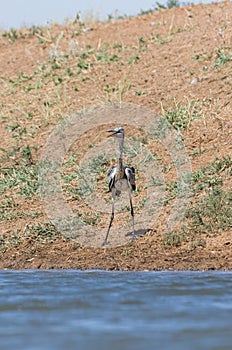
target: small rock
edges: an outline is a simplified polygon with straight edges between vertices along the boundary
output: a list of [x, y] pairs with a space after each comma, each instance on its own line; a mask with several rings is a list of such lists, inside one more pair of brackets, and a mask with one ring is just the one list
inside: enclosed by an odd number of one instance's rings
[[83, 33], [88, 33], [88, 32], [93, 30], [93, 28], [89, 27], [85, 27], [87, 28], [83, 28]]
[[26, 260], [28, 262], [32, 262], [34, 259], [35, 258], [31, 258]]
[[197, 77], [195, 77], [191, 82], [191, 84], [195, 84], [199, 82], [199, 78]]

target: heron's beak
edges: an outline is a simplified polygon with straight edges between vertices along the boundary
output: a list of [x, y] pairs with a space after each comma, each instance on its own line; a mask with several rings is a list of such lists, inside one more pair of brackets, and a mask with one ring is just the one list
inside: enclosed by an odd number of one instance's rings
[[111, 137], [117, 134], [118, 133], [114, 130], [107, 130], [106, 132], [112, 133], [106, 137]]

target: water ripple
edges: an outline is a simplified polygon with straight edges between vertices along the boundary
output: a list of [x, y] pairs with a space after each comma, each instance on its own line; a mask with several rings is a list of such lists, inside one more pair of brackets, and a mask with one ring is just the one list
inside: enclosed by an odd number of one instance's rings
[[89, 349], [158, 349], [162, 344], [162, 349], [231, 349], [232, 339], [232, 273], [228, 272], [136, 272], [70, 271], [0, 271], [0, 341], [1, 349], [8, 350], [16, 350]]

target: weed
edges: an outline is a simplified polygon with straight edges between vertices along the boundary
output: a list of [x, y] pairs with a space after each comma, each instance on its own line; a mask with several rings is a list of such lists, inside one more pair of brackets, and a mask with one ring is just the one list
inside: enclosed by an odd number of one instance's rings
[[112, 87], [107, 84], [104, 88], [104, 91], [108, 93], [108, 94], [112, 93], [116, 91], [116, 87]]
[[135, 95], [138, 96], [146, 95], [147, 94], [147, 90], [137, 90], [136, 92], [135, 90]]
[[71, 245], [72, 249], [75, 250], [79, 249], [81, 246], [79, 243], [75, 242], [74, 241]]
[[226, 54], [224, 50], [222, 49], [223, 50], [218, 49], [216, 52], [216, 60], [214, 64], [215, 69], [216, 68], [222, 65], [225, 65], [227, 62], [232, 60], [232, 53]]
[[130, 249], [125, 249], [127, 250], [123, 250], [121, 254], [121, 255], [126, 256], [127, 256], [132, 254], [132, 250]]
[[140, 10], [140, 13], [139, 11], [138, 16], [145, 16], [152, 13], [156, 11], [156, 9], [154, 8], [150, 8], [152, 9], [144, 10]]
[[112, 48], [115, 49], [119, 50], [118, 51], [118, 52], [122, 52], [123, 50], [123, 45], [120, 43], [116, 43], [114, 44], [113, 44]]
[[177, 0], [168, 0], [166, 4], [162, 3], [162, 4], [158, 2], [154, 3], [157, 4], [153, 6], [153, 8], [146, 10], [141, 10], [139, 14], [138, 14], [139, 16], [146, 15], [150, 14], [156, 11], [164, 9], [180, 7], [180, 2]]
[[157, 42], [162, 45], [170, 42], [172, 40], [170, 39], [166, 39], [166, 40], [162, 38], [160, 34], [157, 34], [156, 37], [155, 36]]
[[128, 58], [126, 62], [128, 64], [132, 64], [137, 63], [140, 58], [139, 54], [137, 53], [136, 52], [133, 56]]
[[22, 126], [17, 122], [14, 124], [8, 124], [7, 127], [8, 131], [12, 134], [12, 137], [17, 139], [20, 140], [23, 138], [21, 137], [27, 133], [26, 127]]
[[29, 34], [33, 36], [37, 34], [41, 36], [43, 35], [43, 29], [41, 27], [33, 25], [33, 26], [29, 28]]
[[96, 158], [91, 159], [89, 163], [77, 166], [76, 163], [77, 161], [75, 157], [71, 156], [64, 164], [62, 172], [63, 186], [64, 190], [70, 195], [74, 198], [78, 197], [84, 199], [90, 195], [94, 192], [97, 186], [98, 181], [100, 181], [104, 178], [107, 171], [109, 165], [109, 161], [107, 157], [104, 152], [99, 154]]
[[90, 225], [97, 225], [98, 222], [99, 224], [100, 219], [99, 215], [94, 213], [88, 214], [90, 213], [85, 213], [81, 215], [80, 216], [81, 219], [85, 224]]
[[189, 126], [193, 120], [198, 118], [199, 116], [197, 112], [196, 107], [194, 103], [187, 103], [189, 104], [183, 106], [179, 103], [175, 103], [175, 107], [174, 109], [170, 109], [165, 113], [163, 109], [163, 115], [173, 127], [177, 130], [183, 130], [189, 127]]
[[223, 230], [228, 229], [232, 227], [232, 190], [228, 191], [224, 191], [221, 186], [217, 186], [212, 192], [200, 199], [187, 210], [185, 216], [187, 223], [183, 228], [185, 232], [192, 236], [196, 236], [197, 234], [204, 233], [208, 235], [213, 233], [216, 234]]
[[139, 37], [138, 39], [139, 45], [139, 51], [146, 51], [147, 47], [147, 42], [143, 37]]
[[6, 237], [5, 235], [1, 235], [0, 238], [0, 251], [3, 253], [5, 253], [9, 247], [11, 247], [18, 248], [22, 241], [20, 237], [19, 237], [17, 233], [14, 233], [9, 236], [11, 237]]
[[175, 198], [178, 194], [179, 190], [178, 192], [178, 185], [177, 181], [172, 181], [171, 183], [167, 184], [166, 189], [169, 193], [169, 194], [166, 198], [167, 202], [168, 201]]
[[231, 158], [228, 156], [221, 159], [217, 157], [216, 156], [215, 160], [205, 167], [202, 167], [192, 175], [193, 188], [195, 193], [197, 193], [203, 190], [209, 191], [218, 186], [222, 186], [222, 175], [224, 171], [226, 176], [227, 175], [231, 175], [232, 173], [232, 162]]
[[97, 156], [98, 157], [93, 158], [89, 165], [90, 172], [93, 174], [100, 174], [105, 173], [106, 168], [109, 164], [109, 161], [105, 153], [102, 153]]
[[20, 196], [30, 198], [37, 192], [38, 186], [38, 167], [35, 165], [19, 165], [14, 168], [2, 168], [1, 171], [0, 189], [0, 193], [5, 193], [10, 190], [12, 191], [16, 191]]
[[[222, 179], [227, 176], [230, 176], [232, 172], [232, 162], [229, 156], [221, 159], [217, 158], [207, 166], [194, 173], [192, 177], [193, 188], [195, 195], [201, 192], [201, 197], [196, 202], [192, 202], [185, 212], [185, 217], [183, 221], [183, 224], [180, 230], [180, 235], [184, 235], [185, 239], [191, 241], [191, 247], [205, 246], [205, 240], [198, 236], [202, 234], [208, 235], [217, 234], [221, 231], [229, 229], [232, 227], [232, 190], [226, 190], [222, 188], [223, 183]], [[175, 197], [176, 193], [176, 188], [175, 183], [171, 183], [168, 187], [171, 196]]]
[[59, 239], [63, 238], [62, 237], [61, 233], [58, 232], [53, 224], [47, 222], [43, 224], [37, 223], [35, 223], [26, 225], [24, 233], [26, 237], [31, 238], [33, 238], [33, 240], [45, 242], [48, 241], [53, 241]]
[[185, 241], [184, 236], [180, 234], [177, 232], [171, 231], [173, 232], [166, 232], [163, 237], [163, 243], [166, 247], [167, 246], [177, 247], [181, 245], [181, 243]]
[[177, 0], [168, 0], [166, 4], [167, 5], [162, 4], [158, 2], [156, 2], [156, 8], [155, 8], [156, 10], [165, 9], [175, 8], [180, 7], [180, 2]]
[[1, 221], [9, 221], [16, 220], [20, 218], [28, 218], [33, 219], [38, 217], [42, 215], [42, 212], [36, 211], [18, 210], [18, 209], [16, 210], [9, 207], [6, 207], [2, 209], [1, 210], [2, 202], [0, 206]]
[[[210, 163], [205, 167], [201, 167], [199, 170], [192, 174], [191, 182], [192, 182], [193, 191], [195, 195], [204, 190], [206, 193], [210, 193], [222, 185], [223, 181], [222, 179], [222, 175], [226, 176], [232, 174], [232, 159], [228, 156], [221, 159], [220, 160], [217, 156], [214, 161]], [[167, 194], [165, 198], [165, 205], [169, 204], [169, 201], [175, 198], [176, 196], [181, 195], [180, 188], [178, 188], [178, 181], [173, 181], [166, 185]], [[198, 222], [202, 221], [199, 218]], [[197, 211], [196, 214], [197, 216]]]
[[22, 240], [20, 236], [19, 238], [19, 235], [15, 233], [11, 236], [11, 237], [9, 241], [8, 240], [8, 245], [10, 246], [17, 247], [21, 244]]
[[195, 61], [200, 62], [205, 62], [210, 60], [211, 59], [211, 55], [210, 57], [207, 52], [202, 52], [198, 54], [197, 54], [192, 57]]
[[115, 54], [111, 55], [107, 52], [98, 52], [95, 57], [96, 59], [96, 61], [100, 61], [105, 64], [112, 62], [120, 61], [119, 60], [119, 56]]
[[13, 208], [17, 206], [17, 205], [12, 197], [6, 196], [5, 195], [5, 200], [2, 201], [0, 205], [1, 210], [2, 209], [9, 208]]
[[92, 64], [88, 62], [82, 61], [81, 61], [77, 63], [77, 67], [81, 69], [79, 70], [87, 70], [91, 68], [92, 66]]
[[19, 37], [19, 35], [17, 31], [18, 30], [16, 30], [12, 28], [13, 29], [9, 29], [11, 30], [5, 32], [2, 36], [7, 38], [10, 43], [14, 43]]
[[206, 245], [206, 240], [202, 238], [197, 239], [199, 240], [193, 241], [190, 243], [190, 248], [194, 249], [198, 247], [203, 247], [203, 249]]

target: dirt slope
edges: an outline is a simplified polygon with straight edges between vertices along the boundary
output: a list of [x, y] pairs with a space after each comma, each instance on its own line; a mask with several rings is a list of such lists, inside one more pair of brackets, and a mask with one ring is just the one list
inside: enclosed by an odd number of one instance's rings
[[[28, 28], [17, 31], [0, 32], [0, 101], [1, 177], [0, 268], [20, 269], [25, 268], [55, 268], [143, 270], [150, 269], [232, 269], [231, 175], [232, 171], [231, 153], [232, 143], [231, 126], [232, 96], [232, 5], [229, 1], [216, 4], [202, 5], [171, 9], [114, 22], [96, 23], [82, 23], [74, 22], [64, 26], [54, 25], [44, 28]], [[165, 179], [166, 202], [158, 219], [147, 233], [141, 236], [135, 241], [117, 247], [93, 248], [82, 246], [77, 240], [69, 239], [60, 234], [47, 218], [38, 193], [38, 163], [43, 147], [53, 128], [72, 113], [107, 103], [130, 103], [148, 108], [166, 119], [181, 136], [190, 159], [193, 173], [193, 192], [186, 215], [173, 232], [165, 232], [165, 224], [176, 196], [176, 174], [172, 162], [161, 145], [136, 128], [126, 128], [128, 139], [140, 140], [141, 146], [156, 155]], [[109, 218], [109, 213], [103, 213], [102, 217], [92, 212], [81, 196], [81, 186], [74, 176], [77, 172], [77, 165], [87, 150], [104, 139], [103, 133], [107, 123], [91, 129], [76, 142], [67, 153], [62, 171], [62, 183], [68, 206], [79, 214], [85, 223], [94, 227], [104, 234]], [[105, 172], [113, 161], [103, 160], [97, 173], [98, 189], [105, 201], [110, 196], [106, 191], [106, 180]], [[142, 174], [137, 174], [138, 191], [135, 195], [136, 210], [142, 211], [142, 202], [145, 191]], [[128, 214], [123, 212], [116, 219], [115, 226]], [[114, 121], [109, 119], [109, 125], [115, 125]]]

